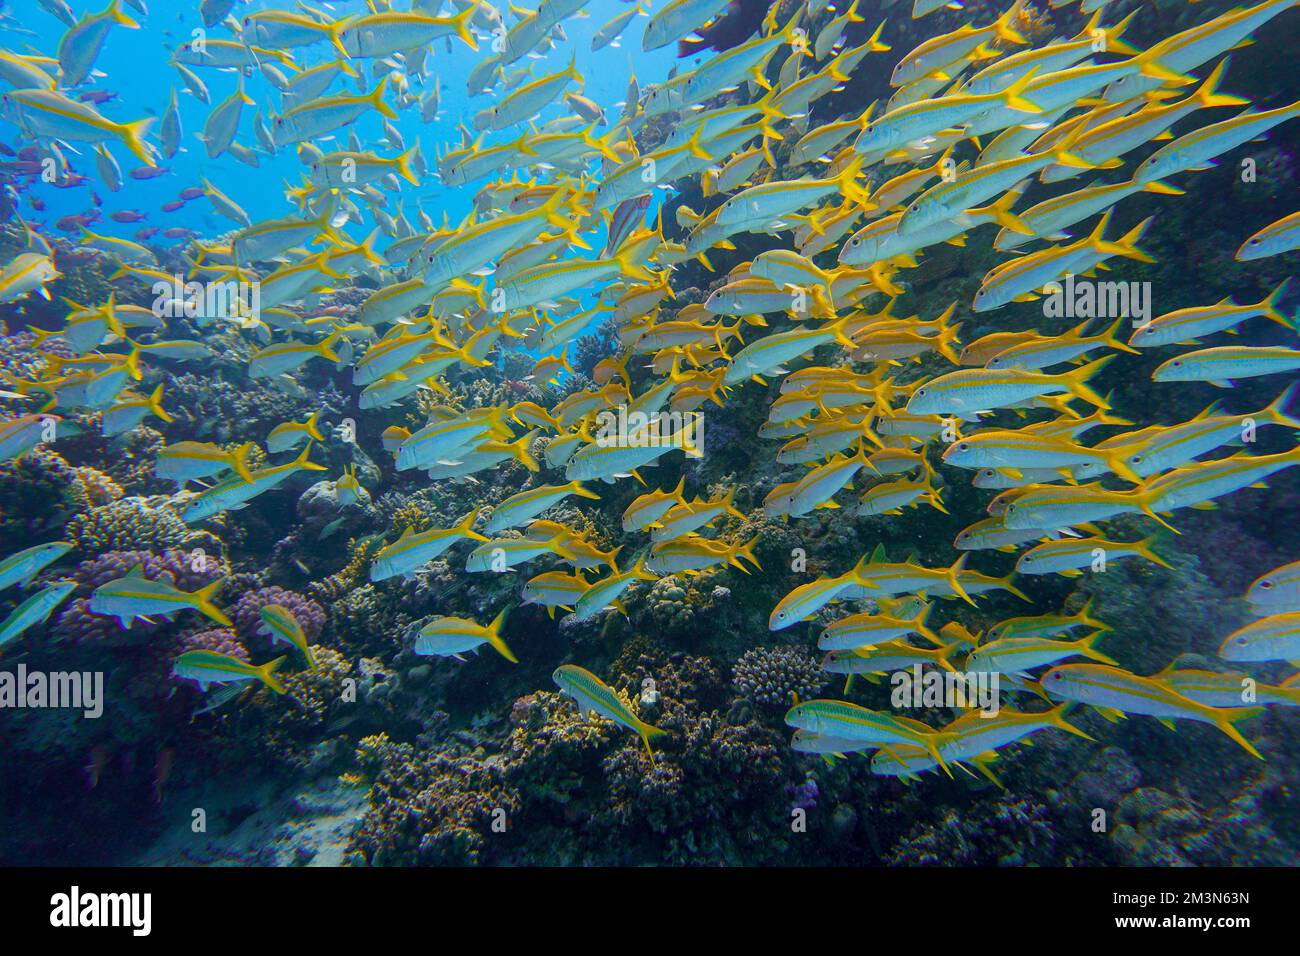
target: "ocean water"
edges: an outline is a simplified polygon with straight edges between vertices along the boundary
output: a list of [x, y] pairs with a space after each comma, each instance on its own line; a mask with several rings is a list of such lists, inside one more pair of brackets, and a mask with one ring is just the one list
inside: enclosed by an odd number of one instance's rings
[[[1076, 865], [1294, 865], [1300, 855], [1300, 570], [1296, 272], [1299, 15], [1285, 3], [990, 3], [911, 9], [907, 3], [644, 3], [613, 43], [593, 51], [593, 36], [634, 7], [619, 0], [471, 10], [466, 42], [451, 26], [460, 4], [112, 3], [0, 1], [0, 624], [0, 862], [27, 865]], [[315, 98], [292, 99], [290, 78], [340, 58], [346, 65]], [[233, 60], [190, 66], [209, 91], [204, 103], [174, 66], [197, 46]], [[303, 21], [261, 43], [247, 38], [276, 11]], [[146, 119], [142, 160], [119, 124]], [[386, 117], [358, 98], [383, 82]], [[164, 135], [175, 93], [180, 138]]]

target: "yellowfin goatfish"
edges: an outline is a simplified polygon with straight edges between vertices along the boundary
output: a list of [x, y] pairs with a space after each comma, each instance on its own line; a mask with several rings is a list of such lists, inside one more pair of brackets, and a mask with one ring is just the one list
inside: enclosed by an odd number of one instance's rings
[[0, 591], [16, 584], [25, 588], [38, 573], [73, 549], [75, 545], [69, 542], [57, 541], [31, 547], [0, 560]]
[[462, 618], [443, 616], [436, 617], [421, 628], [415, 641], [414, 653], [423, 656], [452, 656], [462, 659], [461, 655], [477, 648], [485, 643], [489, 644], [502, 656], [512, 663], [519, 663], [517, 658], [503, 639], [500, 632], [509, 609], [502, 610], [487, 627]]
[[650, 745], [650, 740], [668, 733], [640, 719], [614, 690], [589, 671], [576, 665], [566, 664], [556, 668], [552, 675], [557, 687], [577, 700], [581, 716], [592, 711], [620, 725], [632, 730], [642, 738], [653, 765], [654, 757]]
[[372, 564], [369, 573], [370, 580], [376, 582], [400, 575], [411, 576], [415, 570], [438, 557], [459, 540], [467, 539], [485, 542], [490, 539], [472, 529], [480, 509], [475, 509], [451, 529], [432, 529], [417, 534], [409, 526], [397, 541], [381, 550]]
[[262, 607], [259, 612], [262, 623], [258, 633], [272, 637], [272, 643], [280, 642], [287, 643], [297, 648], [314, 671], [317, 667], [316, 661], [300, 624], [290, 609], [278, 604], [269, 604]]
[[78, 586], [75, 581], [66, 581], [50, 585], [33, 594], [19, 604], [0, 625], [0, 648], [18, 637], [32, 626], [43, 623], [55, 609], [67, 599]]
[[177, 657], [173, 665], [173, 674], [184, 679], [194, 680], [205, 693], [210, 685], [257, 680], [277, 694], [286, 694], [286, 689], [274, 673], [285, 658], [278, 658], [263, 665], [253, 665], [226, 654], [208, 650], [196, 650], [184, 653]]
[[155, 581], [145, 578], [143, 564], [136, 564], [125, 576], [106, 583], [95, 589], [88, 602], [90, 612], [118, 618], [119, 625], [129, 629], [134, 620], [138, 618], [150, 621], [152, 616], [168, 618], [182, 610], [189, 609], [197, 610], [224, 627], [231, 627], [231, 620], [211, 602], [224, 583], [224, 579], [219, 579], [195, 592], [184, 592], [164, 580]]
[[1112, 719], [1130, 713], [1153, 716], [1170, 725], [1174, 719], [1190, 719], [1212, 724], [1220, 729], [1254, 757], [1264, 759], [1253, 745], [1243, 737], [1234, 725], [1260, 712], [1257, 708], [1215, 708], [1198, 703], [1155, 678], [1144, 678], [1115, 667], [1099, 664], [1067, 664], [1058, 666], [1044, 675], [1041, 682], [1042, 688], [1055, 697], [1085, 703]]
[[252, 473], [247, 479], [237, 474], [204, 490], [182, 509], [181, 516], [187, 523], [200, 521], [228, 510], [242, 508], [253, 498], [277, 487], [292, 475], [304, 470], [323, 471], [326, 467], [307, 460], [312, 448], [310, 443], [294, 461], [278, 466], [264, 468]]
[[229, 450], [207, 443], [185, 441], [164, 446], [157, 454], [154, 471], [158, 478], [173, 480], [181, 487], [193, 480], [210, 477], [228, 470], [234, 471], [242, 481], [252, 482], [252, 475], [247, 465], [248, 456], [255, 446], [251, 441]]

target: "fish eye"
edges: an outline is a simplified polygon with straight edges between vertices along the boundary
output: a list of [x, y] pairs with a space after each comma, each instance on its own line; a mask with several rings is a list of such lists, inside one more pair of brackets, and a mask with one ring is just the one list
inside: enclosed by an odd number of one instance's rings
[[1133, 455], [1130, 460], [1135, 464], [1140, 463], [1144, 460], [1144, 456], [1140, 455]]
[[1249, 642], [1246, 636], [1241, 636], [1236, 639], [1235, 643], [1240, 646], [1244, 646]]
[[923, 387], [918, 389], [916, 395], [923, 395], [927, 393], [927, 388]]
[[965, 442], [961, 442], [956, 446], [956, 450], [961, 451], [967, 450], [969, 447], [969, 443]]
[[1266, 580], [1261, 582], [1259, 586], [1263, 589], [1271, 589], [1273, 586], [1273, 582]]

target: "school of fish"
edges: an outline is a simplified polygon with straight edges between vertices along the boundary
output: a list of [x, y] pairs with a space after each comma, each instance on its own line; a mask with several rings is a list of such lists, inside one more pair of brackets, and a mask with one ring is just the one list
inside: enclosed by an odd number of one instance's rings
[[[1209, 723], [1258, 758], [1241, 725], [1263, 707], [1300, 705], [1300, 674], [1244, 703], [1248, 674], [1174, 668], [1143, 677], [1097, 647], [1110, 628], [1085, 609], [1006, 618], [980, 634], [934, 620], [945, 604], [1000, 590], [1026, 599], [1015, 576], [1087, 574], [1109, 559], [1165, 563], [1152, 538], [1111, 541], [1102, 524], [1127, 514], [1176, 531], [1181, 509], [1203, 508], [1300, 463], [1300, 449], [1255, 455], [1243, 429], [1300, 430], [1294, 399], [1300, 347], [1250, 344], [1256, 328], [1298, 329], [1289, 279], [1258, 302], [1221, 300], [1156, 316], [1127, 331], [1121, 316], [1047, 335], [1013, 321], [971, 342], [959, 339], [964, 318], [1060, 293], [1063, 283], [1097, 278], [1113, 259], [1148, 264], [1147, 219], [1122, 233], [1110, 224], [1132, 195], [1185, 203], [1216, 158], [1300, 116], [1300, 102], [1262, 107], [1228, 92], [1240, 48], [1296, 2], [1267, 0], [1207, 18], [1142, 50], [1123, 40], [1131, 17], [1108, 25], [1106, 5], [1085, 0], [1078, 34], [1034, 41], [1023, 31], [1024, 1], [903, 50], [860, 0], [845, 9], [774, 3], [755, 35], [653, 85], [630, 84], [620, 113], [587, 97], [577, 56], [548, 58], [588, 0], [543, 0], [534, 11], [464, 0], [371, 1], [366, 12], [343, 16], [307, 3], [234, 15], [234, 0], [187, 0], [206, 30], [174, 48], [155, 119], [110, 120], [85, 93], [106, 86], [94, 65], [104, 44], [149, 14], [141, 0], [75, 16], [63, 0], [40, 0], [67, 28], [35, 49], [0, 38], [0, 120], [21, 146], [14, 161], [68, 172], [85, 155], [108, 191], [169, 161], [183, 145], [256, 166], [258, 155], [292, 154], [302, 167], [280, 210], [245, 210], [206, 179], [185, 193], [231, 223], [228, 241], [182, 238], [189, 271], [164, 315], [192, 315], [213, 283], [257, 287], [259, 300], [197, 321], [237, 328], [249, 344], [248, 377], [279, 380], [316, 361], [348, 369], [360, 409], [384, 409], [446, 389], [448, 372], [490, 366], [499, 344], [529, 350], [535, 382], [563, 382], [573, 342], [596, 323], [612, 323], [622, 348], [595, 368], [595, 383], [553, 405], [434, 406], [424, 427], [383, 431], [392, 467], [450, 483], [518, 461], [534, 478], [485, 517], [476, 509], [448, 528], [403, 531], [375, 554], [370, 580], [408, 576], [454, 549], [467, 574], [523, 572], [517, 601], [586, 618], [623, 613], [628, 590], [667, 575], [761, 571], [751, 541], [718, 536], [717, 521], [745, 517], [729, 493], [709, 499], [684, 495], [683, 458], [703, 452], [691, 423], [741, 390], [768, 389], [768, 418], [747, 441], [798, 476], [766, 490], [761, 513], [797, 529], [821, 508], [880, 518], [919, 506], [947, 511], [942, 488], [965, 473], [987, 506], [957, 537], [948, 566], [889, 560], [883, 546], [838, 573], [800, 582], [770, 610], [770, 631], [801, 627], [833, 673], [872, 679], [915, 667], [1000, 675], [1005, 703], [993, 716], [970, 711], [941, 727], [836, 699], [790, 701], [794, 748], [829, 757], [866, 753], [874, 773], [906, 778], [959, 766], [987, 775], [1000, 750], [1043, 729], [1087, 736], [1066, 718], [1075, 710]], [[72, 349], [40, 379], [4, 381], [0, 459], [13, 460], [56, 437], [67, 412], [101, 411], [105, 437], [169, 416], [164, 389], [135, 390], [151, 368], [203, 361], [211, 352], [201, 340], [176, 338], [158, 310], [128, 303], [173, 280], [146, 241], [101, 234], [83, 222], [79, 244], [114, 263], [119, 292], [100, 302], [68, 302], [63, 326], [37, 332]], [[241, 507], [306, 470], [329, 429], [314, 416], [225, 448], [201, 440], [170, 443], [157, 455], [156, 475], [175, 481], [190, 525]], [[1089, 384], [1102, 369], [1148, 349], [1166, 350], [1152, 380], [1197, 389], [1274, 375], [1278, 396], [1262, 410], [1215, 402], [1187, 422], [1140, 421]], [[1300, 560], [1259, 578], [1245, 597], [1258, 618], [1222, 640], [1225, 662], [1300, 662]], [[202, 687], [252, 681], [282, 695], [277, 668], [315, 665], [311, 646], [289, 608], [263, 608], [263, 628], [287, 653], [258, 666], [209, 650], [180, 655], [173, 673]], [[122, 624], [192, 612], [226, 624], [218, 583], [189, 594], [136, 569], [95, 589], [89, 608]], [[942, 245], [999, 251], [973, 299], [932, 315], [907, 315], [908, 272]], [[653, 51], [694, 35], [726, 10], [721, 0], [641, 0], [598, 30], [592, 49], [622, 41]], [[416, 654], [456, 658], [485, 647], [516, 663], [528, 650], [506, 640], [509, 606], [487, 623], [436, 615], [418, 629]], [[603, 551], [581, 531], [546, 517], [556, 504], [592, 508], [619, 481], [645, 486], [621, 516], [638, 552]], [[664, 735], [591, 671], [565, 663], [553, 680], [580, 705], [650, 741]], [[25, 250], [0, 266], [0, 303], [20, 305], [59, 278], [48, 238], [24, 219]], [[891, 96], [821, 125], [808, 117], [865, 64], [890, 70]], [[395, 121], [417, 115], [430, 131], [450, 83], [463, 83], [480, 108], [452, 139], [406, 143]], [[1300, 248], [1300, 210], [1270, 224], [1243, 224], [1237, 259], [1246, 263]], [[73, 590], [59, 582], [32, 593], [0, 626], [0, 649], [45, 621]], [[0, 587], [24, 586], [72, 547], [50, 541], [0, 560]], [[437, 223], [414, 198], [436, 184], [473, 194], [471, 215]], [[377, 286], [353, 315], [313, 315], [319, 296], [363, 275]], [[702, 301], [676, 305], [681, 269], [695, 261], [720, 279]], [[997, 578], [966, 567], [972, 551], [1016, 553], [1014, 573]], [[439, 71], [439, 53], [457, 43], [479, 52], [468, 77]], [[707, 204], [664, 221], [663, 199], [686, 184]], [[202, 130], [181, 129], [179, 96], [211, 104]], [[732, 254], [756, 236], [770, 247], [746, 262]], [[350, 471], [337, 484], [355, 496], [360, 482]], [[847, 43], [846, 29], [865, 22], [862, 42]], [[249, 468], [256, 448], [279, 461]], [[941, 5], [915, 0], [914, 19]]]

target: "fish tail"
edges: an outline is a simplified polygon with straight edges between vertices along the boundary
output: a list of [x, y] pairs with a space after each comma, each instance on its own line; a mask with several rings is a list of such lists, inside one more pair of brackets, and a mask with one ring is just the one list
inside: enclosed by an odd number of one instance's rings
[[124, 12], [122, 8], [120, 0], [112, 0], [108, 9], [103, 12], [113, 23], [129, 29], [138, 29], [141, 25]]
[[863, 576], [867, 567], [871, 562], [871, 555], [865, 553], [848, 573], [849, 578], [855, 583], [862, 587], [874, 588], [878, 589], [880, 585], [876, 582]]
[[564, 231], [572, 238], [576, 237], [575, 220], [563, 215], [558, 211], [564, 197], [560, 191], [556, 190], [542, 205], [539, 209], [549, 225]]
[[1153, 181], [1142, 184], [1141, 190], [1150, 193], [1166, 195], [1184, 195], [1186, 191], [1154, 179]]
[[475, 2], [468, 7], [459, 14], [451, 18], [451, 23], [458, 37], [469, 46], [471, 50], [478, 51], [477, 41], [469, 27], [470, 18], [478, 11], [479, 3]]
[[1139, 350], [1133, 348], [1117, 338], [1117, 334], [1125, 318], [1121, 316], [1101, 335], [1100, 339], [1103, 344], [1109, 347], [1132, 354], [1139, 354]]
[[964, 552], [947, 571], [947, 578], [956, 595], [974, 607], [975, 602], [962, 585], [960, 579], [960, 573], [964, 568], [969, 556], [969, 552]]
[[157, 167], [152, 150], [144, 139], [154, 120], [153, 116], [117, 125], [117, 132], [125, 146], [138, 158], [149, 167]]
[[1182, 533], [1175, 528], [1160, 516], [1152, 507], [1153, 496], [1148, 488], [1140, 487], [1132, 492], [1136, 497], [1139, 507], [1142, 512], [1173, 533], [1178, 534]]
[[579, 481], [575, 481], [569, 484], [570, 493], [586, 498], [599, 500], [602, 497], [597, 493], [585, 488]]
[[1192, 81], [1188, 77], [1167, 67], [1159, 61], [1158, 55], [1164, 52], [1157, 47], [1152, 48], [1133, 57], [1142, 75], [1161, 80], [1166, 83], [1185, 85]]
[[715, 158], [702, 147], [700, 138], [703, 130], [703, 126], [699, 126], [694, 132], [683, 147], [694, 157], [708, 161], [713, 161]]
[[1136, 9], [1117, 24], [1110, 28], [1100, 27], [1099, 22], [1103, 11], [1099, 9], [1094, 14], [1093, 18], [1080, 34], [1080, 40], [1095, 36], [1099, 29], [1106, 52], [1134, 56], [1139, 54], [1140, 50], [1125, 42], [1121, 38], [1136, 14]]
[[255, 668], [258, 679], [276, 694], [284, 695], [287, 691], [282, 682], [275, 676], [275, 672], [286, 658], [282, 656]]
[[940, 330], [936, 342], [936, 350], [945, 358], [954, 365], [960, 365], [960, 360], [954, 346], [961, 345], [957, 337], [963, 323], [948, 324], [956, 309], [955, 301], [938, 317], [937, 322]]
[[1113, 451], [1104, 451], [1100, 453], [1108, 468], [1116, 475], [1135, 484], [1140, 484], [1142, 479], [1127, 462], [1127, 455], [1125, 449], [1118, 449]]
[[937, 647], [945, 647], [945, 641], [928, 626], [927, 622], [933, 608], [933, 602], [929, 602], [924, 605], [913, 619], [909, 622], [914, 631]]
[[998, 585], [1004, 590], [1018, 598], [1028, 603], [1032, 603], [1032, 599], [1012, 583], [1015, 576], [1014, 568], [1004, 577], [998, 580]]
[[1112, 630], [1110, 625], [1091, 617], [1091, 612], [1094, 606], [1096, 599], [1095, 595], [1089, 597], [1083, 608], [1079, 611], [1075, 618], [1079, 623], [1092, 628], [1100, 632], [1108, 632]]
[[1030, 82], [1036, 79], [1036, 68], [1029, 71], [1004, 90], [997, 94], [1003, 100], [1008, 108], [1021, 112], [1038, 114], [1043, 112], [1042, 108], [1030, 100], [1026, 99], [1023, 94]]
[[362, 98], [382, 115], [390, 119], [397, 120], [397, 113], [382, 99], [388, 87], [389, 78], [386, 74], [377, 85], [372, 93]]
[[702, 194], [706, 199], [718, 193], [717, 185], [719, 174], [718, 170], [708, 169], [703, 174], [701, 180], [701, 188]]
[[394, 160], [395, 173], [415, 186], [419, 187], [419, 181], [413, 170], [413, 162], [418, 150], [418, 143], [397, 156]]
[[856, 317], [852, 313], [839, 319], [828, 326], [827, 331], [831, 332], [836, 341], [848, 348], [856, 348], [857, 344], [848, 335], [846, 331], [849, 325], [850, 320]]
[[857, 179], [862, 169], [864, 156], [856, 155], [849, 163], [836, 177], [840, 185], [841, 193], [847, 201], [857, 204], [865, 209], [869, 207], [869, 192], [857, 184]]
[[1045, 715], [1052, 726], [1090, 741], [1095, 739], [1076, 727], [1065, 719], [1065, 714], [1072, 702], [1066, 702], [1051, 710]]
[[613, 257], [624, 273], [647, 282], [654, 282], [654, 276], [643, 266], [633, 261], [627, 251], [620, 250], [615, 252]]
[[333, 347], [334, 343], [343, 336], [341, 332], [335, 331], [316, 344], [313, 348], [317, 355], [328, 360], [335, 362], [341, 361], [338, 355], [334, 352]]
[[725, 513], [744, 520], [747, 516], [734, 507], [734, 501], [737, 488], [733, 485], [724, 497], [722, 504]]
[[329, 24], [324, 24], [328, 38], [340, 57], [339, 64], [353, 76], [357, 75], [349, 65], [344, 65], [351, 56], [342, 42], [341, 34], [350, 23], [352, 18], [348, 17], [343, 17]]
[[241, 479], [248, 483], [253, 482], [253, 477], [247, 463], [249, 455], [255, 445], [251, 440], [240, 445], [231, 452], [230, 466]]
[[1037, 233], [1017, 215], [1012, 212], [1012, 208], [1021, 196], [1021, 192], [1013, 189], [1006, 192], [985, 209], [999, 225], [1023, 235], [1033, 236]]
[[540, 471], [539, 465], [529, 448], [534, 436], [531, 432], [512, 442], [506, 443], [506, 447], [517, 461], [529, 470], [536, 473]]
[[500, 632], [510, 608], [506, 607], [500, 612], [487, 627], [485, 636], [488, 642], [495, 650], [512, 663], [519, 663], [517, 658], [501, 636]]
[[814, 305], [824, 318], [835, 318], [838, 314], [835, 308], [831, 294], [829, 285], [825, 286], [812, 286], [809, 290]]
[[868, 49], [872, 52], [887, 52], [893, 49], [891, 45], [883, 42], [880, 38], [888, 19], [882, 21], [867, 41]]
[[1012, 25], [1014, 20], [1022, 14], [1024, 6], [1023, 0], [1018, 0], [1008, 10], [1001, 15], [993, 25], [996, 36], [1005, 41], [1021, 45], [1026, 45], [1028, 41], [1021, 32]]
[[1152, 256], [1138, 248], [1136, 244], [1145, 232], [1153, 218], [1148, 217], [1114, 243], [1102, 243], [1104, 250], [1110, 253], [1150, 264], [1156, 261]]
[[225, 582], [225, 578], [221, 577], [192, 594], [195, 608], [208, 617], [224, 627], [232, 627], [232, 622], [212, 601]]
[[482, 510], [480, 506], [470, 512], [454, 529], [465, 538], [485, 542], [489, 541], [489, 538], [473, 530], [473, 525]]
[[1107, 632], [1097, 631], [1078, 641], [1079, 652], [1090, 659], [1115, 667], [1122, 667], [1118, 662], [1095, 648], [1096, 642]]
[[1110, 410], [1110, 405], [1086, 383], [1113, 359], [1115, 355], [1108, 355], [1064, 374], [1070, 393], [1102, 410]]
[[1266, 317], [1292, 331], [1296, 330], [1295, 320], [1289, 318], [1278, 309], [1278, 303], [1286, 296], [1292, 277], [1287, 277], [1258, 306]]
[[949, 736], [937, 733], [923, 734], [917, 733], [917, 742], [921, 744], [934, 759], [947, 776], [952, 779], [953, 775], [938, 748], [938, 744], [934, 738], [941, 736]]
[[1300, 382], [1292, 382], [1264, 411], [1275, 423], [1293, 428], [1300, 428], [1300, 419], [1288, 414], [1286, 410], [1291, 403], [1297, 389], [1300, 389]]
[[324, 441], [324, 436], [320, 431], [318, 425], [320, 414], [319, 410], [312, 413], [307, 420], [305, 424], [305, 430], [310, 437], [318, 441]]
[[1137, 554], [1158, 565], [1172, 570], [1172, 565], [1155, 552], [1152, 547], [1157, 539], [1157, 535], [1152, 535], [1131, 545], [1131, 546]]
[[1230, 56], [1223, 59], [1215, 68], [1193, 95], [1200, 108], [1210, 108], [1220, 106], [1245, 105], [1249, 103], [1248, 99], [1228, 94], [1217, 93], [1217, 89], [1231, 59]]
[[732, 557], [731, 563], [749, 573], [737, 559], [742, 557], [750, 561], [758, 570], [762, 570], [761, 565], [757, 560], [753, 552], [754, 547], [758, 541], [757, 535], [743, 545], [736, 549]]
[[605, 157], [616, 162], [622, 162], [622, 157], [613, 151], [603, 138], [593, 136], [590, 127], [581, 131], [580, 136], [583, 142], [586, 146], [599, 152]]
[[312, 449], [312, 442], [309, 440], [301, 453], [292, 463], [294, 467], [307, 470], [322, 471], [327, 470], [325, 466], [314, 463], [307, 459]]
[[147, 405], [151, 413], [160, 419], [166, 422], [173, 422], [173, 417], [162, 408], [161, 403], [163, 392], [163, 385], [159, 384], [152, 394], [148, 397]]
[[1264, 707], [1253, 707], [1222, 709], [1206, 707], [1205, 711], [1212, 715], [1214, 724], [1250, 754], [1260, 760], [1264, 759], [1262, 755], [1238, 730], [1234, 724], [1258, 715], [1264, 712]]
[[636, 731], [643, 741], [653, 768], [655, 765], [655, 758], [650, 743], [651, 739], [666, 735], [668, 731], [650, 724], [637, 718]]

